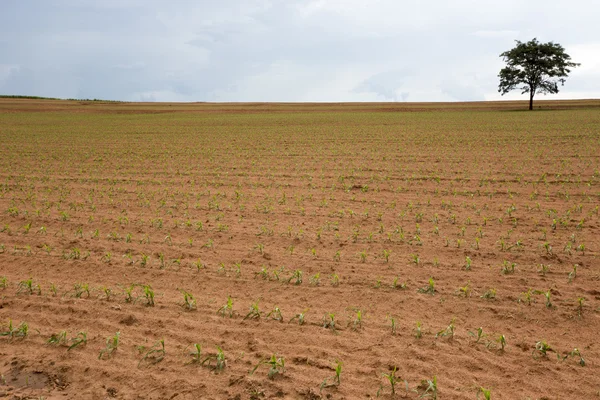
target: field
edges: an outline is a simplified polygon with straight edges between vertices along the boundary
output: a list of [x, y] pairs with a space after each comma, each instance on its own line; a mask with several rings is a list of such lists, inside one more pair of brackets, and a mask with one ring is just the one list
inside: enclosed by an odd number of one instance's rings
[[600, 101], [536, 102], [536, 112], [519, 111], [527, 107], [522, 102], [434, 104], [148, 104], [0, 99], [0, 399], [112, 398], [127, 399], [396, 398], [491, 399], [587, 399], [600, 397]]

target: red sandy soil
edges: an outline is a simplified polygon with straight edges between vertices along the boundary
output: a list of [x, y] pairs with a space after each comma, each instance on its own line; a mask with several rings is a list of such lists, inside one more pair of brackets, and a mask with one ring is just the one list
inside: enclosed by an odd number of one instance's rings
[[[445, 106], [411, 105], [417, 110], [434, 109], [416, 116], [402, 141], [391, 133], [400, 122], [383, 123], [371, 113], [388, 105], [303, 105], [302, 115], [315, 113], [315, 120], [273, 119], [276, 112], [294, 113], [295, 105], [272, 105], [259, 112], [254, 105], [133, 105], [3, 100], [0, 105], [2, 156], [0, 175], [0, 277], [6, 277], [6, 287], [0, 289], [0, 333], [27, 322], [27, 337], [0, 337], [0, 399], [204, 399], [435, 398], [426, 381], [437, 377], [438, 399], [476, 399], [481, 387], [491, 390], [491, 399], [588, 399], [600, 396], [600, 322], [599, 113], [580, 113], [582, 104], [561, 102], [553, 106], [569, 110], [537, 113], [533, 122], [528, 113], [489, 113], [488, 106]], [[202, 360], [222, 348], [227, 364], [217, 371], [212, 357], [202, 366], [190, 356], [194, 343], [202, 344]], [[274, 355], [285, 359], [285, 371], [269, 376], [269, 366], [258, 364]], [[169, 107], [180, 108], [177, 116], [145, 122], [143, 113], [159, 113]], [[99, 358], [106, 340], [120, 332], [118, 350]], [[197, 307], [189, 311], [183, 306], [182, 289], [194, 295]], [[395, 369], [399, 379], [394, 397], [385, 376]], [[87, 331], [87, 343], [67, 351], [80, 331]], [[48, 344], [49, 337], [66, 330], [66, 343]], [[103, 120], [118, 115], [124, 107], [138, 119]], [[233, 315], [218, 314], [230, 295], [233, 300]], [[149, 285], [155, 293], [155, 305], [149, 305], [142, 286]], [[217, 119], [187, 119], [216, 109]], [[545, 357], [535, 348], [541, 340], [552, 346]], [[164, 339], [165, 355], [147, 352]], [[336, 361], [342, 362], [340, 385], [334, 385]], [[266, 315], [277, 307], [282, 311], [283, 322]], [[435, 294], [421, 293], [431, 279], [435, 282]], [[365, 112], [365, 120], [355, 120], [344, 112]], [[245, 318], [257, 301], [261, 315]], [[588, 139], [585, 146], [571, 136], [574, 131]], [[126, 291], [132, 284], [134, 301], [126, 302]], [[332, 313], [336, 328], [323, 327]], [[297, 284], [292, 272], [302, 271], [302, 282]], [[89, 285], [90, 292], [78, 293], [76, 286]], [[524, 103], [505, 103], [495, 108], [510, 108]], [[416, 337], [416, 323], [422, 323], [422, 337]], [[518, 140], [524, 131], [531, 133], [529, 141]], [[305, 312], [304, 325], [292, 318]], [[481, 326], [484, 335], [479, 341], [473, 336]], [[505, 261], [516, 270], [501, 272]], [[451, 136], [455, 129], [463, 129], [465, 136]], [[195, 139], [199, 131], [208, 136], [207, 140]], [[134, 136], [147, 125], [145, 136]], [[507, 340], [502, 350], [499, 335]]]

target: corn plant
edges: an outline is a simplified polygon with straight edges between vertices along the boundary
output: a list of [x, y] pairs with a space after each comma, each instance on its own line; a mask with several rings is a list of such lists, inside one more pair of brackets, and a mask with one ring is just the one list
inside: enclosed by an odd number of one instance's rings
[[414, 334], [415, 338], [419, 339], [422, 338], [423, 334], [422, 327], [422, 323], [419, 321], [417, 321], [415, 325], [414, 332]]
[[387, 264], [389, 262], [389, 258], [391, 254], [391, 251], [384, 249], [382, 253], [384, 259]]
[[143, 285], [142, 288], [143, 294], [146, 299], [146, 305], [152, 307], [155, 305], [154, 297], [155, 297], [154, 291], [150, 285]]
[[270, 312], [265, 315], [265, 318], [270, 318], [277, 321], [282, 322], [283, 320], [282, 312], [281, 311], [279, 307], [275, 306]]
[[309, 280], [310, 284], [314, 286], [318, 286], [320, 283], [320, 274], [318, 271], [315, 275], [311, 276]]
[[367, 259], [367, 255], [366, 251], [362, 250], [364, 251], [359, 252], [358, 254], [361, 262], [364, 263], [365, 263]]
[[362, 328], [362, 311], [359, 309], [355, 309], [355, 317], [352, 323], [352, 329], [355, 330]]
[[18, 327], [13, 326], [12, 320], [9, 319], [8, 326], [6, 331], [0, 331], [0, 336], [7, 336], [11, 338], [11, 339], [16, 338], [23, 338], [27, 337], [29, 330], [29, 326], [26, 322], [22, 322]]
[[[215, 371], [222, 371], [226, 366], [226, 358], [224, 352], [221, 347], [217, 346], [217, 354], [210, 354], [206, 357], [204, 359], [201, 363], [201, 365], [206, 365], [211, 368]], [[214, 361], [216, 365], [211, 366], [212, 361]]]
[[333, 273], [331, 276], [331, 285], [335, 287], [339, 286], [340, 280], [340, 279], [337, 273]]
[[227, 314], [230, 318], [233, 317], [233, 300], [231, 296], [228, 296], [227, 303], [220, 308], [217, 312], [219, 314], [224, 317]]
[[269, 360], [261, 360], [254, 368], [250, 373], [251, 376], [255, 371], [262, 365], [266, 364], [270, 366], [268, 373], [269, 380], [273, 378], [278, 375], [283, 375], [285, 371], [285, 361], [283, 357], [277, 357], [274, 353]]
[[1, 276], [3, 277], [0, 277], [0, 289], [6, 289], [8, 286], [8, 281], [6, 277], [5, 276]]
[[259, 309], [258, 305], [260, 300], [257, 300], [257, 301], [251, 304], [249, 313], [243, 318], [243, 320], [250, 319], [260, 319], [262, 313]]
[[470, 297], [471, 293], [471, 291], [470, 282], [468, 282], [463, 286], [458, 288], [456, 293], [457, 293], [458, 296], [466, 297], [464, 298]]
[[292, 274], [292, 276], [286, 281], [289, 283], [290, 283], [294, 280], [295, 280], [294, 283], [296, 285], [300, 285], [302, 282], [302, 276], [303, 274], [301, 270], [295, 270]]
[[35, 285], [33, 284], [33, 280], [34, 279], [30, 278], [29, 279], [19, 282], [17, 290], [17, 294], [21, 293], [25, 293], [31, 295], [35, 293], [36, 294], [41, 295], [41, 289], [39, 285]]
[[466, 256], [465, 261], [464, 269], [468, 271], [472, 270], [471, 269], [472, 263], [472, 259], [468, 256]]
[[492, 288], [490, 288], [479, 297], [490, 300], [492, 300], [496, 298], [496, 293], [497, 293], [496, 289]]
[[321, 390], [325, 388], [336, 386], [339, 386], [341, 383], [341, 375], [343, 363], [341, 361], [337, 360], [336, 359], [336, 364], [334, 368], [335, 372], [335, 376], [331, 378], [332, 382], [328, 383], [329, 378], [325, 378], [323, 382], [321, 383], [320, 388]]
[[192, 357], [190, 363], [199, 364], [201, 364], [202, 360], [202, 345], [197, 343], [193, 344], [194, 351], [192, 351], [188, 354]]
[[418, 266], [420, 262], [420, 258], [418, 254], [413, 254], [411, 255], [412, 261], [413, 263]]
[[391, 334], [394, 335], [396, 334], [397, 328], [396, 317], [391, 315], [389, 315], [385, 318], [388, 320], [390, 320], [391, 326]]
[[196, 301], [193, 295], [190, 293], [182, 289], [180, 289], [181, 294], [182, 293], [184, 300], [183, 305], [182, 303], [183, 308], [189, 311], [196, 309]]
[[557, 357], [559, 361], [563, 361], [567, 359], [569, 356], [574, 357], [576, 356], [580, 358], [578, 362], [580, 366], [584, 367], [586, 364], [585, 360], [582, 355], [580, 351], [576, 348], [574, 350], [568, 353], [564, 356], [562, 357], [557, 352]]
[[107, 358], [111, 358], [113, 354], [118, 348], [119, 343], [120, 339], [120, 332], [116, 332], [114, 336], [107, 338], [106, 343], [106, 347], [102, 350], [101, 350], [99, 354], [98, 359], [103, 359], [105, 355]]
[[48, 344], [57, 345], [55, 346], [64, 345], [67, 343], [67, 332], [64, 330], [58, 333], [54, 334], [53, 333], [47, 341]]
[[475, 343], [479, 343], [482, 339], [486, 337], [487, 335], [483, 333], [483, 329], [480, 327], [475, 331], [468, 331], [468, 334], [473, 337], [475, 338]]
[[551, 266], [544, 264], [540, 264], [538, 271], [538, 273], [542, 275], [543, 276], [545, 276], [548, 271], [549, 273], [549, 267]]
[[418, 289], [418, 292], [421, 293], [429, 294], [434, 295], [436, 291], [435, 286], [435, 282], [432, 277], [430, 277], [428, 283], [428, 285], [424, 287]]
[[441, 330], [436, 334], [436, 338], [441, 337], [449, 337], [451, 340], [454, 336], [455, 327], [454, 323], [455, 319], [453, 318], [450, 323], [447, 327]]
[[165, 348], [164, 339], [161, 339], [150, 348], [146, 350], [145, 346], [139, 346], [138, 349], [141, 352], [145, 352], [144, 357], [138, 362], [138, 368], [144, 362], [150, 365], [156, 364], [164, 359], [166, 353]]
[[85, 283], [76, 283], [73, 288], [73, 292], [74, 292], [73, 296], [77, 298], [81, 298], [84, 294], [88, 295], [85, 297], [89, 298], [90, 296], [90, 291], [89, 284]]
[[295, 316], [290, 319], [289, 323], [297, 319], [299, 325], [303, 325], [305, 322], [305, 315], [308, 310], [308, 308], [301, 313], [296, 314]]
[[547, 358], [548, 356], [547, 352], [551, 351], [555, 351], [554, 350], [546, 341], [542, 340], [537, 342], [536, 341], [535, 348], [532, 353], [533, 358], [543, 357]]
[[504, 335], [499, 335], [496, 341], [498, 343], [500, 347], [500, 351], [504, 351], [505, 347], [507, 343], [506, 339]]
[[335, 314], [333, 313], [329, 313], [323, 316], [323, 327], [325, 328], [329, 328], [334, 331], [335, 331]]
[[422, 398], [426, 398], [424, 397], [430, 398], [436, 400], [438, 397], [437, 376], [435, 376], [430, 380], [423, 380], [420, 385], [419, 388], [423, 388], [424, 392], [418, 397]]
[[505, 261], [504, 259], [503, 264], [501, 271], [501, 274], [505, 275], [509, 274], [513, 274], [515, 271], [516, 263], [513, 263], [506, 260]]
[[[392, 396], [394, 396], [396, 392], [396, 385], [403, 380], [400, 378], [402, 377], [396, 376], [397, 366], [394, 366], [394, 367], [390, 372], [386, 373], [382, 373], [382, 377], [388, 382], [391, 388], [391, 392]], [[383, 388], [381, 385], [380, 388], [377, 394], [377, 398], [379, 396], [381, 391]], [[407, 387], [408, 387], [408, 382], [404, 381]]]
[[394, 289], [406, 289], [407, 287], [407, 282], [399, 282], [399, 277], [395, 277], [392, 283], [391, 287]]
[[544, 295], [545, 299], [545, 306], [548, 308], [552, 308], [553, 306], [552, 302], [551, 301], [551, 289], [546, 290], [548, 291], [543, 291], [537, 290], [533, 293], [537, 294], [541, 294]]
[[480, 387], [477, 394], [477, 399], [479, 400], [481, 394], [483, 397], [484, 400], [491, 400], [491, 390]]
[[578, 264], [576, 264], [573, 266], [573, 270], [569, 273], [568, 278], [568, 283], [570, 283], [575, 279], [577, 271]]
[[67, 351], [69, 351], [81, 345], [86, 345], [87, 343], [87, 332], [85, 331], [80, 331], [77, 335], [69, 340], [71, 344], [68, 348]]

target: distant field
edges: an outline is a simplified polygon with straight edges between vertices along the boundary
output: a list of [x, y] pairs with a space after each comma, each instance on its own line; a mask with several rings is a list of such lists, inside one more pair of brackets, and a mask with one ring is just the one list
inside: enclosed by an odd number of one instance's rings
[[[390, 376], [395, 370], [397, 398], [476, 399], [481, 387], [491, 390], [493, 399], [589, 399], [600, 395], [600, 155], [600, 101], [535, 101], [536, 112], [526, 112], [526, 102], [327, 104], [218, 104], [114, 103], [1, 98], [0, 109], [0, 398], [120, 398], [129, 399], [392, 398]], [[337, 362], [341, 365], [340, 384], [334, 379]], [[273, 356], [285, 366], [265, 364]], [[220, 348], [226, 362], [217, 363]], [[110, 348], [118, 331], [118, 347]]]

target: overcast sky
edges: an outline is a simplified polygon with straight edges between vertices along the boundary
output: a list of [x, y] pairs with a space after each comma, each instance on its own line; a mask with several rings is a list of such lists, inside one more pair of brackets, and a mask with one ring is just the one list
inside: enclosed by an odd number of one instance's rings
[[499, 70], [504, 66], [498, 54], [513, 47], [515, 39], [527, 41], [533, 38], [560, 43], [581, 67], [574, 70], [559, 94], [544, 98], [600, 98], [600, 3], [596, 0], [411, 0], [178, 0], [0, 0], [0, 94], [34, 95], [67, 98], [95, 98], [136, 101], [449, 101], [524, 98], [519, 92], [501, 97], [497, 91]]

